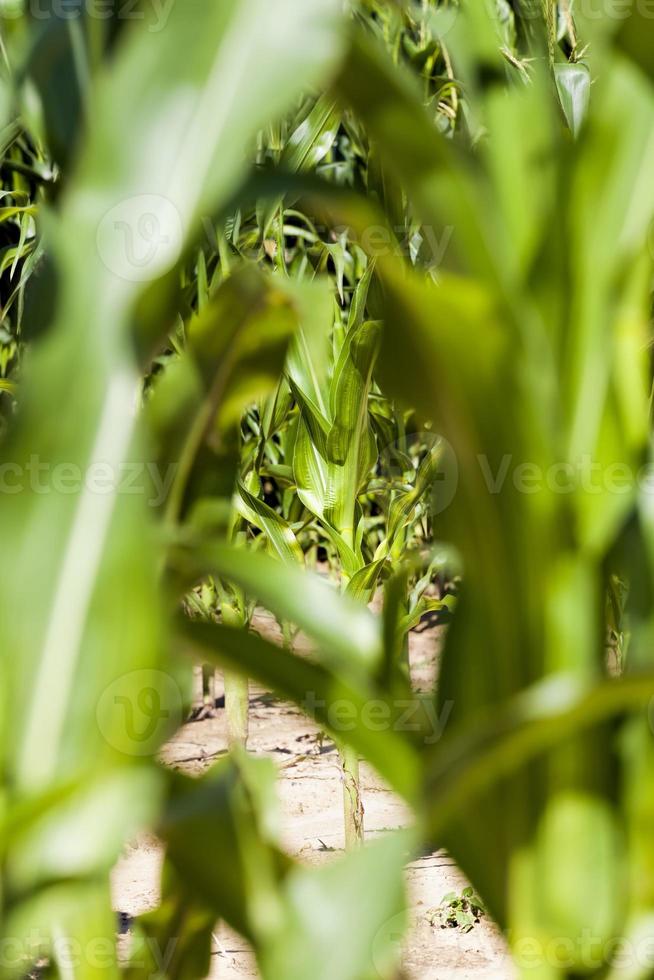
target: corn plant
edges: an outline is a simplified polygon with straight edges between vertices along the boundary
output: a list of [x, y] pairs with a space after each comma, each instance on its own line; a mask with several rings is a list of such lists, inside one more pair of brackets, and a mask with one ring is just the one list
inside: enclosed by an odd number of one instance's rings
[[[166, 23], [126, 25], [80, 4], [76, 19], [17, 17], [3, 33], [2, 112], [18, 136], [2, 157], [14, 272], [1, 283], [16, 347], [38, 326], [24, 357], [1, 453], [18, 485], [1, 503], [0, 740], [0, 930], [22, 954], [0, 970], [18, 978], [42, 961], [53, 975], [71, 975], [61, 937], [87, 948], [100, 937], [113, 952], [103, 973], [148, 976], [163, 970], [155, 952], [167, 949], [166, 976], [206, 977], [214, 921], [222, 917], [253, 945], [262, 977], [352, 979], [397, 973], [397, 952], [385, 923], [401, 931], [404, 861], [424, 847], [447, 846], [490, 916], [506, 931], [520, 973], [535, 975], [522, 956], [525, 939], [536, 949], [538, 977], [620, 974], [616, 943], [646, 935], [654, 904], [651, 886], [652, 511], [648, 481], [625, 480], [617, 493], [608, 476], [650, 463], [651, 181], [654, 114], [651, 23], [639, 8], [619, 22], [556, 3], [361, 3], [174, 0]], [[187, 714], [192, 660], [262, 684], [305, 708], [354, 760], [363, 756], [412, 809], [415, 825], [312, 870], [285, 854], [278, 841], [273, 765], [244, 754], [237, 731], [231, 755], [195, 780], [158, 766], [155, 754]], [[159, 906], [134, 926], [148, 954], [118, 961], [107, 877], [126, 839], [144, 826], [156, 830], [166, 849]], [[455, 551], [462, 576], [433, 702], [414, 697], [403, 655], [406, 631], [429, 601], [426, 585]], [[254, 600], [312, 639], [312, 656], [272, 644], [245, 627]], [[447, 439], [457, 456], [459, 481], [450, 506], [424, 513]], [[427, 708], [453, 706], [447, 730], [436, 744], [427, 739]], [[357, 719], [350, 732], [335, 731], [329, 706], [345, 699]], [[327, 553], [340, 589], [302, 566]], [[403, 479], [385, 470], [383, 434], [391, 432]], [[366, 705], [383, 704], [389, 724], [377, 732], [364, 723]], [[415, 699], [417, 728], [402, 730], [398, 702]], [[204, 615], [188, 616], [190, 597], [211, 582]], [[607, 667], [606, 632], [621, 639], [620, 664]], [[28, 267], [41, 238], [52, 275]], [[448, 227], [453, 232], [435, 264], [432, 235]], [[82, 955], [75, 973], [97, 978], [98, 963]], [[365, 606], [378, 584], [385, 595], [380, 615]], [[136, 492], [123, 492], [115, 476], [137, 473]], [[24, 196], [15, 174], [40, 173]], [[364, 232], [385, 229], [381, 253]], [[198, 249], [208, 225], [216, 241]]]

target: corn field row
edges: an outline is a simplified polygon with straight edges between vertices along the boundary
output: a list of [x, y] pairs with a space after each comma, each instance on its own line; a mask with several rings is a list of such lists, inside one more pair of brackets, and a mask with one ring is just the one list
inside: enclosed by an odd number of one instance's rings
[[[654, 17], [644, 0], [219, 0], [0, 0], [0, 977], [169, 977], [184, 980], [209, 976], [215, 922], [225, 922], [251, 945], [264, 980], [403, 980], [400, 940], [408, 922], [404, 868], [414, 856], [445, 848], [471, 884], [447, 914], [466, 929], [485, 912], [506, 938], [521, 977], [651, 976], [654, 963], [619, 955], [650, 943], [654, 910], [654, 518], [651, 470], [651, 332], [654, 194]], [[248, 749], [252, 684], [300, 707], [337, 748], [343, 799], [343, 851], [315, 868], [284, 850], [279, 832], [275, 763]], [[131, 925], [139, 956], [119, 942], [108, 877], [127, 843], [147, 830], [164, 848], [159, 905]], [[160, 752], [188, 719], [224, 711], [228, 751], [196, 779], [162, 763]], [[362, 759], [412, 814], [405, 829], [367, 836]], [[444, 636], [434, 691], [417, 690], [408, 637], [430, 623]], [[105, 941], [107, 956], [65, 958], [61, 940], [84, 950]], [[280, 644], [255, 627], [262, 608], [280, 625]], [[224, 707], [215, 705], [214, 672], [224, 676]], [[345, 703], [349, 724], [334, 721]]]

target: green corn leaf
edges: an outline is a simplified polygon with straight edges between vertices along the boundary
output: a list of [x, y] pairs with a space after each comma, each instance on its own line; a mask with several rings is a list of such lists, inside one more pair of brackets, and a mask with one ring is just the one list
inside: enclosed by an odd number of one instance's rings
[[386, 558], [383, 557], [372, 562], [357, 570], [352, 576], [347, 584], [346, 593], [359, 601], [366, 603], [370, 601], [374, 593], [376, 587], [384, 568]]
[[407, 632], [417, 626], [421, 621], [425, 615], [431, 612], [443, 612], [452, 613], [456, 608], [456, 598], [453, 596], [447, 596], [442, 600], [422, 597], [405, 617], [402, 618], [400, 626], [401, 631]]
[[348, 552], [354, 552], [356, 559], [347, 561], [347, 575], [353, 574], [363, 563], [355, 553], [355, 514], [356, 500], [372, 462], [372, 436], [368, 421], [368, 398], [379, 341], [380, 324], [372, 322], [356, 324], [346, 335], [330, 386], [329, 399], [330, 427], [325, 440], [326, 419], [307, 403], [298, 386], [292, 385], [302, 407], [302, 416], [294, 449], [293, 466], [298, 495], [307, 508], [322, 521], [329, 536], [341, 539]]
[[306, 975], [306, 962], [312, 962], [314, 980], [358, 980], [363, 977], [393, 975], [399, 956], [397, 938], [404, 930], [407, 918], [401, 878], [403, 863], [412, 844], [411, 834], [390, 835], [318, 869], [294, 869], [289, 873], [286, 885], [288, 918], [284, 928], [261, 960], [263, 976], [269, 980], [302, 980]]
[[349, 578], [353, 577], [357, 572], [361, 570], [363, 560], [359, 549], [357, 550], [350, 545], [342, 533], [333, 526], [324, 516], [321, 521], [321, 528], [328, 539], [335, 548], [342, 566], [344, 577]]
[[554, 65], [554, 74], [557, 88], [566, 120], [573, 135], [577, 137], [586, 116], [590, 97], [591, 78], [589, 68], [582, 63], [571, 64], [564, 63]]
[[192, 580], [210, 572], [236, 583], [279, 617], [297, 624], [315, 641], [324, 656], [332, 658], [346, 668], [366, 672], [372, 670], [380, 657], [380, 639], [377, 621], [369, 611], [350, 599], [343, 598], [328, 584], [312, 573], [306, 573], [295, 564], [286, 565], [266, 555], [215, 542], [210, 545], [203, 543], [191, 551], [179, 549], [173, 552], [171, 564]]
[[330, 462], [343, 465], [352, 451], [356, 451], [363, 436], [367, 414], [367, 398], [380, 338], [381, 324], [374, 322], [365, 322], [348, 332], [336, 366], [330, 392], [330, 405], [333, 422], [328, 439], [327, 448]]
[[431, 489], [442, 455], [442, 445], [436, 444], [421, 463], [416, 474], [414, 487], [407, 492], [401, 492], [393, 498], [389, 509], [388, 528], [384, 541], [380, 544], [377, 557], [388, 554], [392, 550], [393, 544], [398, 533], [408, 521], [417, 504], [426, 493]]
[[[330, 151], [335, 140], [340, 121], [340, 114], [332, 97], [320, 96], [303, 120], [296, 126], [283, 149], [280, 160], [281, 166], [291, 172], [303, 172], [314, 168]], [[273, 218], [282, 204], [283, 198], [279, 198], [266, 205], [261, 221], [264, 237], [268, 236]]]
[[[250, 264], [234, 271], [216, 291], [201, 313], [192, 319], [187, 330], [187, 350], [180, 361], [171, 365], [157, 384], [148, 405], [148, 423], [157, 443], [158, 459], [160, 467], [176, 468], [166, 513], [171, 520], [189, 506], [194, 497], [216, 493], [230, 497], [236, 462], [224, 459], [242, 412], [248, 404], [272, 390], [278, 382], [290, 340], [310, 307], [320, 308], [325, 291], [319, 282], [298, 284], [265, 275]], [[231, 475], [216, 483], [221, 464]]]
[[[272, 923], [258, 917], [258, 911], [267, 905], [274, 922], [282, 916], [281, 898], [276, 887], [283, 879], [292, 863], [278, 849], [268, 830], [272, 815], [270, 806], [262, 813], [253, 792], [270, 797], [275, 770], [269, 760], [254, 760], [238, 754], [234, 759], [223, 760], [199, 781], [177, 774], [171, 778], [171, 799], [160, 829], [166, 847], [166, 859], [173, 868], [187, 895], [212, 910], [214, 916], [223, 917], [244, 936], [256, 944], [266, 937]], [[208, 850], [204, 845], [210, 827], [215, 843]]]
[[297, 382], [293, 376], [289, 376], [289, 384], [294, 397], [300, 408], [305, 425], [309, 432], [312, 440], [320, 447], [321, 453], [327, 454], [327, 439], [331, 426], [329, 420], [310, 398], [305, 391]]
[[287, 419], [292, 405], [292, 397], [286, 377], [282, 377], [274, 394], [266, 399], [264, 408], [262, 412], [262, 432], [267, 442], [280, 430]]
[[303, 331], [299, 332], [290, 348], [287, 360], [287, 371], [298, 397], [302, 399], [302, 404], [309, 408], [317, 417], [320, 429], [327, 430], [329, 426], [327, 419], [329, 413], [328, 400], [328, 348], [329, 334], [333, 321], [331, 303], [328, 309], [320, 310], [321, 331], [308, 335]]
[[[0, 588], [13, 616], [1, 618], [0, 637], [10, 719], [3, 727], [2, 761], [11, 806], [28, 794], [48, 793], [58, 781], [101, 771], [111, 778], [141, 760], [143, 730], [149, 733], [150, 757], [178, 721], [186, 695], [163, 656], [162, 629], [165, 619], [156, 580], [157, 556], [146, 508], [150, 487], [142, 462], [145, 457], [136, 410], [139, 380], [128, 334], [135, 305], [182, 258], [202, 214], [221, 208], [242, 177], [243, 162], [262, 123], [284, 112], [304, 88], [331, 72], [339, 53], [339, 3], [321, 0], [310, 9], [286, 1], [272, 8], [261, 0], [229, 1], [210, 8], [196, 0], [175, 0], [162, 31], [129, 31], [93, 94], [89, 130], [75, 174], [62, 197], [59, 212], [47, 214], [47, 237], [60, 275], [57, 314], [46, 342], [37, 346], [23, 378], [24, 408], [3, 454], [24, 473], [25, 488], [3, 506], [0, 527], [4, 545], [16, 558], [0, 570]], [[28, 466], [37, 458], [52, 481], [57, 466], [67, 466], [67, 489], [35, 490]], [[86, 839], [82, 877], [106, 868], [108, 854], [103, 842]], [[154, 695], [145, 728], [126, 725], [145, 691]], [[127, 467], [138, 468], [130, 493], [121, 493], [117, 480]], [[3, 904], [15, 901], [11, 875], [3, 885]], [[103, 466], [103, 487], [93, 489], [88, 475]], [[157, 806], [156, 792], [142, 798], [150, 817]], [[128, 814], [136, 788], [133, 784], [122, 809]], [[73, 821], [66, 839], [77, 849]], [[41, 925], [50, 928], [56, 919], [46, 916]], [[114, 839], [114, 859], [123, 842]], [[70, 490], [71, 471], [78, 481]], [[152, 769], [155, 786], [161, 777]]]
[[[396, 935], [405, 925], [402, 865], [414, 842], [411, 833], [391, 835], [361, 851], [338, 859], [325, 868], [305, 868], [280, 852], [275, 818], [274, 769], [269, 760], [255, 759], [239, 753], [232, 759], [223, 761], [198, 780], [176, 775], [171, 781], [171, 798], [161, 830], [167, 848], [161, 908], [137, 922], [137, 930], [151, 939], [145, 950], [168, 950], [172, 954], [167, 969], [171, 975], [180, 969], [186, 977], [205, 977], [209, 967], [213, 922], [217, 916], [225, 919], [252, 942], [264, 980], [305, 977], [307, 961], [323, 965], [316, 976], [352, 980], [393, 969], [397, 956]], [[383, 867], [383, 886], [371, 902], [371, 886], [380, 883], [379, 866]], [[141, 950], [141, 969], [158, 969], [155, 962], [144, 964]], [[208, 850], [204, 845], [208, 835], [214, 837], [216, 845]], [[337, 959], [333, 954], [335, 942], [343, 945]], [[136, 970], [127, 976], [143, 975]]]
[[291, 135], [282, 153], [281, 164], [293, 172], [313, 169], [324, 157], [333, 145], [340, 120], [340, 114], [333, 100], [322, 95], [316, 102], [308, 114]]
[[603, 721], [627, 712], [641, 711], [649, 702], [654, 688], [654, 675], [650, 670], [622, 678], [587, 684], [581, 683], [571, 675], [553, 676], [532, 688], [525, 689], [498, 714], [494, 711], [478, 718], [475, 726], [435, 747], [429, 764], [429, 784], [439, 791], [432, 794], [434, 825], [442, 827], [447, 820], [454, 818], [460, 804], [493, 783], [501, 772], [503, 776], [519, 768], [577, 732], [593, 728]]
[[237, 492], [245, 506], [243, 507], [237, 502], [236, 507], [246, 519], [259, 528], [266, 534], [271, 550], [280, 560], [295, 562], [303, 566], [304, 560], [303, 553], [295, 535], [287, 522], [275, 511], [263, 501], [249, 491], [240, 479], [237, 485]]
[[310, 512], [319, 518], [324, 519], [329, 502], [328, 492], [329, 488], [329, 467], [325, 459], [327, 452], [326, 433], [316, 423], [316, 417], [305, 407], [299, 422], [293, 455], [293, 475], [298, 491], [298, 496]]
[[355, 33], [342, 71], [336, 79], [337, 92], [345, 103], [353, 108], [365, 124], [369, 135], [376, 141], [387, 167], [402, 183], [425, 223], [435, 231], [451, 225], [458, 230], [453, 246], [465, 267], [490, 271], [496, 269], [496, 262], [485, 239], [483, 199], [471, 179], [467, 162], [441, 137], [422, 103], [415, 80], [395, 67], [380, 47], [362, 34]]
[[[350, 669], [343, 662], [338, 673], [325, 665], [299, 658], [252, 633], [216, 624], [180, 619], [178, 625], [181, 637], [201, 659], [254, 678], [280, 695], [293, 701], [341, 740], [350, 744], [370, 761], [398, 792], [410, 798], [415, 790], [418, 768], [418, 756], [410, 740], [393, 729], [393, 713], [399, 714], [389, 703], [389, 724], [380, 731], [374, 731], [365, 723], [367, 708], [371, 701], [384, 701], [384, 695], [352, 670], [354, 659], [350, 657]], [[350, 717], [346, 726], [340, 726], [338, 713], [332, 705], [347, 704]]]
[[33, 218], [37, 212], [36, 206], [30, 205], [28, 206], [0, 207], [0, 223], [7, 221], [13, 218], [25, 215]]

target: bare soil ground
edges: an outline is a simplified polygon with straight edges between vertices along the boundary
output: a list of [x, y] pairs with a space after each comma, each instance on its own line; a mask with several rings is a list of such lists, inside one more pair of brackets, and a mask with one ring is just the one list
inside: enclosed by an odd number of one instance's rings
[[[250, 694], [250, 725], [249, 752], [273, 758], [279, 765], [278, 791], [283, 815], [283, 842], [289, 853], [310, 864], [325, 862], [343, 847], [341, 783], [337, 755], [332, 743], [322, 739], [317, 727], [291, 704], [277, 700], [268, 692], [252, 684]], [[448, 892], [459, 891], [467, 882], [444, 850], [414, 860], [406, 869], [411, 926], [403, 946], [402, 971], [407, 980], [507, 980], [514, 975], [503, 938], [486, 918], [467, 933], [431, 925], [428, 914]], [[114, 908], [125, 915], [133, 917], [156, 906], [162, 853], [158, 840], [148, 837], [129, 844], [113, 875]], [[225, 712], [218, 707], [215, 717], [184, 724], [162, 753], [165, 763], [191, 774], [202, 772], [226, 750]], [[363, 764], [362, 777], [367, 838], [407, 824], [411, 817], [402, 802], [386, 787], [372, 769]], [[244, 940], [221, 925], [216, 930], [210, 977], [223, 978], [257, 977], [254, 959]], [[420, 629], [410, 634], [410, 658], [413, 684], [420, 691], [434, 687], [438, 647], [438, 628]], [[255, 628], [272, 639], [280, 637], [276, 622], [265, 613], [256, 613]], [[216, 696], [219, 703], [222, 693], [221, 680], [216, 678]]]

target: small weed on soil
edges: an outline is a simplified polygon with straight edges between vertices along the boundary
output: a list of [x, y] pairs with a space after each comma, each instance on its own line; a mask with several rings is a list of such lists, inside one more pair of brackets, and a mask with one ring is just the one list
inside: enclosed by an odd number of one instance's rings
[[469, 932], [480, 920], [485, 914], [485, 909], [481, 900], [471, 887], [465, 887], [460, 895], [454, 892], [446, 894], [438, 907], [431, 910], [428, 914], [431, 925], [435, 927], [446, 928], [454, 928], [463, 933]]

